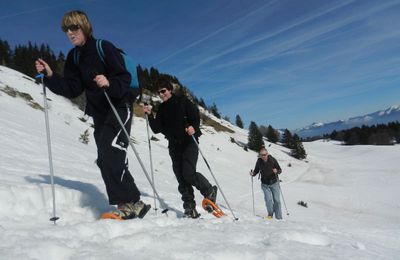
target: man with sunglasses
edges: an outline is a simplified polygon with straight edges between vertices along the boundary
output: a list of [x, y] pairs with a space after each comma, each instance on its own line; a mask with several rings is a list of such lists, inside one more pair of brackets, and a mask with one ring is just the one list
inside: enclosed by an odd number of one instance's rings
[[162, 101], [158, 109], [156, 117], [151, 114], [151, 107], [145, 105], [142, 110], [149, 115], [149, 123], [151, 128], [154, 133], [162, 133], [169, 142], [169, 154], [171, 158], [174, 173], [178, 182], [178, 190], [181, 194], [185, 216], [191, 218], [198, 218], [199, 214], [196, 209], [196, 205], [193, 186], [197, 188], [203, 196], [215, 202], [217, 194], [217, 187], [211, 185], [209, 181], [200, 173], [195, 171], [199, 152], [197, 146], [191, 136], [195, 137], [197, 141], [201, 134], [200, 127], [200, 116], [199, 111], [195, 105], [184, 96], [178, 97], [172, 93], [173, 87], [167, 77], [161, 76], [156, 83], [158, 90], [158, 94]]
[[142, 218], [147, 212], [150, 206], [143, 203], [140, 199], [140, 193], [128, 168], [127, 150], [129, 142], [117, 120], [106, 98], [104, 91], [108, 94], [120, 117], [124, 123], [128, 134], [131, 128], [133, 103], [135, 98], [130, 87], [131, 76], [125, 67], [123, 57], [113, 44], [107, 41], [102, 41], [105, 63], [101, 60], [96, 45], [97, 41], [93, 36], [92, 26], [86, 14], [81, 11], [72, 11], [65, 14], [62, 20], [61, 27], [64, 32], [74, 47], [69, 51], [65, 64], [63, 76], [56, 74], [43, 59], [39, 59], [35, 62], [36, 70], [45, 74], [44, 83], [53, 93], [69, 98], [74, 98], [85, 92], [86, 98], [86, 106], [85, 113], [93, 117], [94, 125], [94, 136], [97, 147], [97, 162], [106, 187], [110, 205], [117, 205], [117, 209], [113, 210], [110, 215], [118, 219]]
[[276, 159], [269, 154], [267, 149], [263, 148], [259, 151], [259, 157], [254, 168], [254, 171], [250, 171], [250, 176], [255, 176], [259, 173], [261, 173], [261, 187], [263, 191], [264, 195], [265, 202], [268, 214], [267, 219], [272, 219], [274, 214], [276, 219], [282, 219], [282, 214], [280, 196], [280, 188], [278, 175], [282, 172], [281, 168]]

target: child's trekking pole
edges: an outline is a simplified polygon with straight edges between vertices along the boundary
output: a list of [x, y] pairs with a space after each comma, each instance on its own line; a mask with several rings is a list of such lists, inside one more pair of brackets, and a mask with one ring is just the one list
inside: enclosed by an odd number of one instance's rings
[[55, 197], [54, 176], [53, 164], [52, 155], [51, 145], [50, 130], [49, 123], [48, 108], [46, 92], [46, 88], [43, 80], [44, 74], [38, 74], [35, 78], [40, 78], [43, 89], [44, 106], [45, 118], [46, 131], [48, 148], [49, 167], [50, 169], [50, 177], [52, 193], [53, 205], [53, 217], [49, 220], [54, 222], [55, 225], [57, 223], [56, 222], [59, 218], [60, 217], [56, 217], [56, 206]]

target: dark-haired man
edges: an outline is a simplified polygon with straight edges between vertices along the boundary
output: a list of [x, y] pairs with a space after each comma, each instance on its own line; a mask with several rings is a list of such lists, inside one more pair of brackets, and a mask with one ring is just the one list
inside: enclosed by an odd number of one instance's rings
[[173, 87], [167, 77], [160, 77], [156, 84], [159, 96], [163, 102], [160, 105], [156, 117], [152, 116], [150, 106], [143, 106], [144, 112], [148, 114], [150, 126], [154, 133], [163, 133], [169, 142], [169, 152], [172, 162], [173, 170], [178, 182], [178, 190], [182, 196], [184, 212], [185, 216], [193, 218], [200, 217], [196, 209], [196, 204], [194, 198], [194, 191], [193, 186], [197, 188], [203, 196], [215, 202], [217, 193], [217, 187], [211, 185], [209, 181], [200, 173], [195, 171], [198, 158], [198, 150], [197, 146], [192, 138], [192, 135], [198, 140], [201, 134], [200, 127], [200, 117], [199, 112], [196, 106], [184, 96], [180, 97], [176, 96], [172, 93]]

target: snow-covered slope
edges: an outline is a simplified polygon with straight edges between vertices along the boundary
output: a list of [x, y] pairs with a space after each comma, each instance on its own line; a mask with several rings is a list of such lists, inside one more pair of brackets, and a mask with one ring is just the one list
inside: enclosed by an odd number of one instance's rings
[[327, 123], [314, 123], [310, 125], [294, 131], [296, 133], [301, 137], [306, 138], [306, 137], [321, 136], [325, 134], [329, 134], [334, 130], [338, 131], [348, 129], [355, 127], [360, 127], [363, 125], [369, 126], [379, 124], [385, 124], [391, 122], [400, 121], [400, 105], [394, 105], [386, 109], [362, 116], [354, 117], [344, 120], [340, 120], [335, 122]]
[[[309, 157], [307, 162], [295, 160], [289, 156], [286, 149], [274, 144], [266, 144], [271, 154], [278, 159], [283, 169], [281, 184], [289, 216], [283, 206], [284, 221], [268, 221], [253, 215], [252, 206], [251, 178], [248, 173], [256, 161], [256, 153], [244, 151], [242, 147], [230, 141], [231, 136], [240, 142], [247, 142], [247, 131], [230, 126], [235, 130], [235, 134], [217, 133], [211, 128], [203, 128], [204, 135], [200, 138], [200, 146], [239, 221], [234, 221], [221, 195], [218, 200], [228, 217], [217, 219], [206, 213], [198, 206], [203, 218], [195, 220], [182, 218], [181, 203], [167, 150], [167, 141], [160, 135], [156, 135], [159, 140], [152, 143], [155, 177], [155, 184], [159, 194], [170, 209], [168, 217], [152, 210], [144, 219], [124, 221], [98, 220], [99, 214], [109, 208], [102, 179], [95, 163], [96, 149], [92, 135], [87, 146], [78, 141], [81, 134], [87, 129], [93, 132], [89, 121], [85, 123], [78, 119], [84, 115], [67, 100], [48, 92], [50, 124], [53, 149], [57, 211], [60, 219], [55, 226], [49, 219], [52, 215], [52, 202], [43, 111], [30, 106], [28, 101], [20, 96], [13, 97], [5, 93], [11, 88], [30, 95], [35, 103], [42, 104], [41, 87], [18, 72], [0, 66], [0, 259], [248, 259], [396, 259], [400, 251], [400, 204], [399, 145], [388, 147], [358, 146], [350, 147], [331, 142], [304, 143]], [[135, 117], [132, 131], [138, 152], [147, 166], [149, 159], [145, 119]], [[145, 201], [153, 205], [153, 193], [134, 155], [130, 152], [130, 168]], [[255, 204], [255, 214], [263, 217], [266, 213], [259, 181], [254, 178]], [[200, 156], [197, 169], [215, 183]], [[307, 202], [308, 209], [296, 204], [300, 200]], [[201, 195], [196, 191], [197, 204], [201, 202]]]

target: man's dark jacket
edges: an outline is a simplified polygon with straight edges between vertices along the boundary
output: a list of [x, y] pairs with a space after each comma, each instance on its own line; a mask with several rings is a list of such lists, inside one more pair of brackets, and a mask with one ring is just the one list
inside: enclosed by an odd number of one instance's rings
[[187, 144], [193, 141], [189, 135], [185, 132], [185, 128], [190, 125], [196, 130], [194, 135], [196, 139], [201, 135], [200, 126], [200, 118], [199, 111], [193, 103], [184, 96], [180, 97], [173, 95], [168, 100], [160, 104], [156, 118], [149, 116], [149, 123], [154, 133], [163, 133], [168, 140], [170, 144]]
[[[261, 183], [266, 184], [270, 185], [275, 183], [278, 179], [277, 175], [281, 173], [282, 171], [280, 166], [275, 158], [270, 155], [268, 155], [268, 157], [267, 161], [265, 161], [260, 158], [259, 157], [257, 161], [253, 172], [253, 176], [254, 176], [260, 172], [261, 172]], [[273, 171], [274, 168], [278, 170], [276, 174]]]

